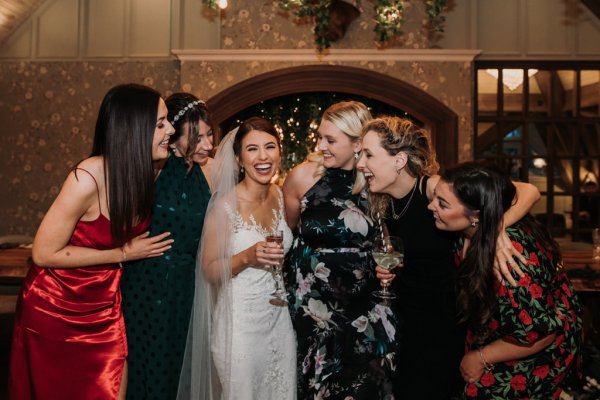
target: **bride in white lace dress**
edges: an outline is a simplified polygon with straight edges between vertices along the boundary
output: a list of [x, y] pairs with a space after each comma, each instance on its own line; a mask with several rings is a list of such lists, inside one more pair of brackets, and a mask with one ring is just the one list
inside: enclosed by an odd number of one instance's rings
[[[216, 189], [209, 204], [199, 253], [193, 314], [178, 395], [178, 399], [227, 400], [233, 399], [262, 400], [292, 400], [296, 398], [296, 342], [287, 305], [277, 301], [273, 295], [276, 285], [272, 268], [282, 262], [284, 254], [291, 246], [292, 234], [285, 221], [282, 192], [271, 180], [278, 169], [281, 156], [279, 136], [271, 123], [261, 118], [253, 117], [243, 122], [239, 129], [227, 135], [220, 146], [213, 164], [213, 185]], [[266, 241], [266, 237], [278, 231], [283, 231], [283, 246]]]

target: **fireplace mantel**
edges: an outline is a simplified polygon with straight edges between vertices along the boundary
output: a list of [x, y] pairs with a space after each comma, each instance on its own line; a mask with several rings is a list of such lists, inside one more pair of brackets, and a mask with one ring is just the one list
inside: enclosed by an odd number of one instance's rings
[[386, 61], [409, 62], [419, 61], [428, 62], [472, 62], [476, 56], [480, 54], [481, 50], [456, 50], [434, 49], [388, 49], [384, 50], [366, 49], [331, 49], [322, 55], [311, 49], [239, 49], [235, 50], [227, 49], [211, 49], [209, 50], [172, 50], [173, 54], [180, 60], [184, 62], [189, 61], [273, 61], [305, 62], [349, 62], [372, 61]]

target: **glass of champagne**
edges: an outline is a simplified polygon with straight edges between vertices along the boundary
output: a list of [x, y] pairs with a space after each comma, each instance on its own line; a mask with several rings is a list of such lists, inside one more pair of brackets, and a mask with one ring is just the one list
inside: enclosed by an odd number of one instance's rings
[[[390, 271], [402, 264], [404, 256], [404, 249], [402, 239], [394, 236], [386, 236], [375, 240], [372, 254], [376, 264]], [[382, 299], [393, 299], [396, 297], [393, 293], [389, 291], [387, 285], [380, 290], [373, 292], [373, 295]], [[383, 283], [388, 284], [387, 280], [382, 280]]]
[[[275, 282], [275, 290], [272, 294], [275, 298], [275, 300], [286, 304], [285, 295], [285, 291], [283, 285], [282, 268], [281, 261], [277, 265], [272, 268], [273, 273]], [[272, 242], [277, 243], [282, 248], [283, 242], [283, 230], [277, 230], [267, 236], [266, 239], [267, 242]]]

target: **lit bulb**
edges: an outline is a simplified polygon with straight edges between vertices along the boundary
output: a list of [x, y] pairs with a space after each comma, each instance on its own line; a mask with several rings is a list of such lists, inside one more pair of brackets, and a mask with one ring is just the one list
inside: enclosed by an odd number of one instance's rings
[[228, 1], [226, 0], [219, 0], [218, 3], [219, 8], [221, 9], [225, 9], [228, 5]]

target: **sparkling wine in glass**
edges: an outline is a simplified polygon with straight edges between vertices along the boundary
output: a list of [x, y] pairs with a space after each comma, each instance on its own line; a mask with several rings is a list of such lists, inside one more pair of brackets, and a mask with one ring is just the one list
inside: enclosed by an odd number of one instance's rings
[[[376, 240], [375, 240], [372, 254], [376, 264], [390, 271], [403, 263], [404, 253], [404, 248], [401, 238], [393, 236], [387, 236]], [[373, 292], [373, 295], [382, 299], [393, 299], [396, 297], [393, 293], [389, 291], [387, 286], [385, 286], [380, 290]], [[387, 283], [387, 280], [383, 280], [382, 283]]]
[[[285, 296], [285, 292], [283, 283], [282, 270], [282, 266], [280, 261], [278, 265], [274, 266], [272, 271], [274, 276], [275, 284], [275, 290], [272, 294], [277, 302], [286, 303]], [[266, 241], [276, 243], [282, 248], [283, 242], [283, 230], [277, 230], [270, 234], [266, 237]]]

